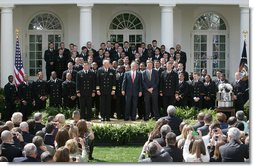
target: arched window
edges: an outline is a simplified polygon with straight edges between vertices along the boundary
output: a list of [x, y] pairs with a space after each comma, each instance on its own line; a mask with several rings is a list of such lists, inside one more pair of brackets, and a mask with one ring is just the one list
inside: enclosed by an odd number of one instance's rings
[[139, 18], [133, 14], [129, 13], [122, 13], [113, 18], [110, 24], [109, 29], [109, 40], [112, 42], [118, 42], [122, 46], [124, 41], [129, 41], [130, 44], [134, 44], [135, 45], [141, 43], [143, 40], [144, 42], [144, 28], [143, 24]]
[[225, 23], [222, 18], [218, 15], [214, 13], [210, 12], [208, 13], [206, 13], [199, 17], [196, 21], [194, 25], [193, 30], [226, 30], [226, 26]]
[[61, 30], [62, 28], [61, 23], [58, 18], [57, 19], [54, 15], [47, 13], [42, 13], [44, 14], [40, 14], [34, 17], [31, 21], [29, 25], [29, 30]]
[[228, 37], [227, 27], [224, 20], [217, 14], [213, 12], [209, 12], [202, 14], [199, 18], [195, 20], [193, 28], [193, 53], [194, 57], [193, 62], [193, 71], [201, 72], [203, 68], [208, 70], [208, 74], [215, 78], [217, 70], [221, 70], [227, 76], [228, 71], [227, 70], [227, 65], [226, 61], [227, 55], [227, 44], [228, 46], [227, 35]]

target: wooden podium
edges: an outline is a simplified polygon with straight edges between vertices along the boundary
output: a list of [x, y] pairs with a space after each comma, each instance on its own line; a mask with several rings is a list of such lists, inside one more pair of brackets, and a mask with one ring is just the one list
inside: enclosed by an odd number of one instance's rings
[[223, 107], [221, 108], [215, 108], [215, 109], [216, 112], [229, 113], [230, 111], [231, 115], [231, 116], [235, 116], [235, 108], [231, 107]]

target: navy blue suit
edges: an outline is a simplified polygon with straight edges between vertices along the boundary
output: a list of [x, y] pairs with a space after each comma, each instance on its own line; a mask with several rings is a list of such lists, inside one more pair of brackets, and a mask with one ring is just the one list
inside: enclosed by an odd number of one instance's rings
[[[147, 69], [142, 75], [142, 83], [144, 92], [145, 110], [146, 111], [145, 113], [144, 120], [148, 120], [150, 114], [152, 109], [154, 115], [156, 120], [160, 117], [158, 109], [158, 90], [159, 80], [158, 71], [152, 69], [151, 79], [149, 79], [149, 73]], [[153, 88], [153, 90], [151, 94], [148, 90], [149, 88]], [[152, 103], [152, 107], [151, 106]]]
[[122, 91], [125, 91], [126, 97], [125, 96], [126, 102], [126, 108], [124, 116], [125, 121], [126, 120], [128, 120], [130, 115], [131, 115], [131, 119], [134, 120], [136, 119], [136, 111], [137, 107], [138, 99], [139, 92], [142, 92], [142, 75], [140, 72], [136, 71], [134, 82], [132, 80], [132, 73], [130, 70], [128, 73], [127, 71], [124, 75], [122, 86]]

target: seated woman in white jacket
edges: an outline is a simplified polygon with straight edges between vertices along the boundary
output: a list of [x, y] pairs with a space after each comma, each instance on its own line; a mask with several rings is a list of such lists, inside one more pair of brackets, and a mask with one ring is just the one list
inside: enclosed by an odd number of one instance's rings
[[[206, 148], [201, 136], [197, 134], [197, 136], [193, 136], [193, 132], [194, 134], [197, 132], [194, 132], [190, 131], [184, 144], [183, 151], [183, 157], [185, 162], [209, 162], [210, 158], [210, 156], [208, 152], [207, 148]], [[191, 149], [190, 147], [191, 141], [192, 143]]]

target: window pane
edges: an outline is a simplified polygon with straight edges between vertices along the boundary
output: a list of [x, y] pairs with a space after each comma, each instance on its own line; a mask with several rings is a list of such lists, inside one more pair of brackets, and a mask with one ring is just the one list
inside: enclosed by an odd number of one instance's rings
[[42, 59], [42, 52], [37, 52], [36, 55], [37, 60], [38, 59]]
[[31, 59], [35, 59], [35, 52], [29, 52], [30, 58]]
[[36, 76], [35, 71], [35, 69], [30, 69], [29, 72], [30, 72], [30, 76]]
[[226, 26], [224, 21], [220, 16], [215, 13], [211, 12], [207, 13], [206, 13], [199, 17], [194, 24], [193, 29], [196, 30], [226, 30]]
[[206, 51], [207, 49], [207, 45], [205, 44], [201, 44], [201, 51]]
[[136, 42], [142, 42], [142, 35], [137, 35], [136, 38]]
[[201, 45], [199, 44], [195, 44], [194, 47], [194, 51], [200, 51], [201, 49]]
[[30, 51], [35, 51], [35, 44], [31, 44], [29, 45], [30, 47]]
[[53, 29], [57, 30], [61, 30], [62, 28], [60, 20], [51, 14], [47, 13], [42, 13], [44, 14], [40, 14], [34, 17], [30, 23], [28, 29], [31, 30], [44, 30], [42, 29], [49, 30], [53, 30]]
[[120, 14], [113, 19], [111, 23], [109, 28], [112, 29], [143, 29], [143, 25], [139, 18], [132, 14], [128, 13], [122, 13], [124, 14]]
[[30, 68], [34, 68], [35, 66], [35, 61], [31, 60], [30, 61]]
[[35, 42], [35, 35], [30, 35], [29, 38], [29, 42], [31, 43]]
[[42, 35], [37, 35], [36, 38], [36, 42], [41, 43], [42, 41]]

